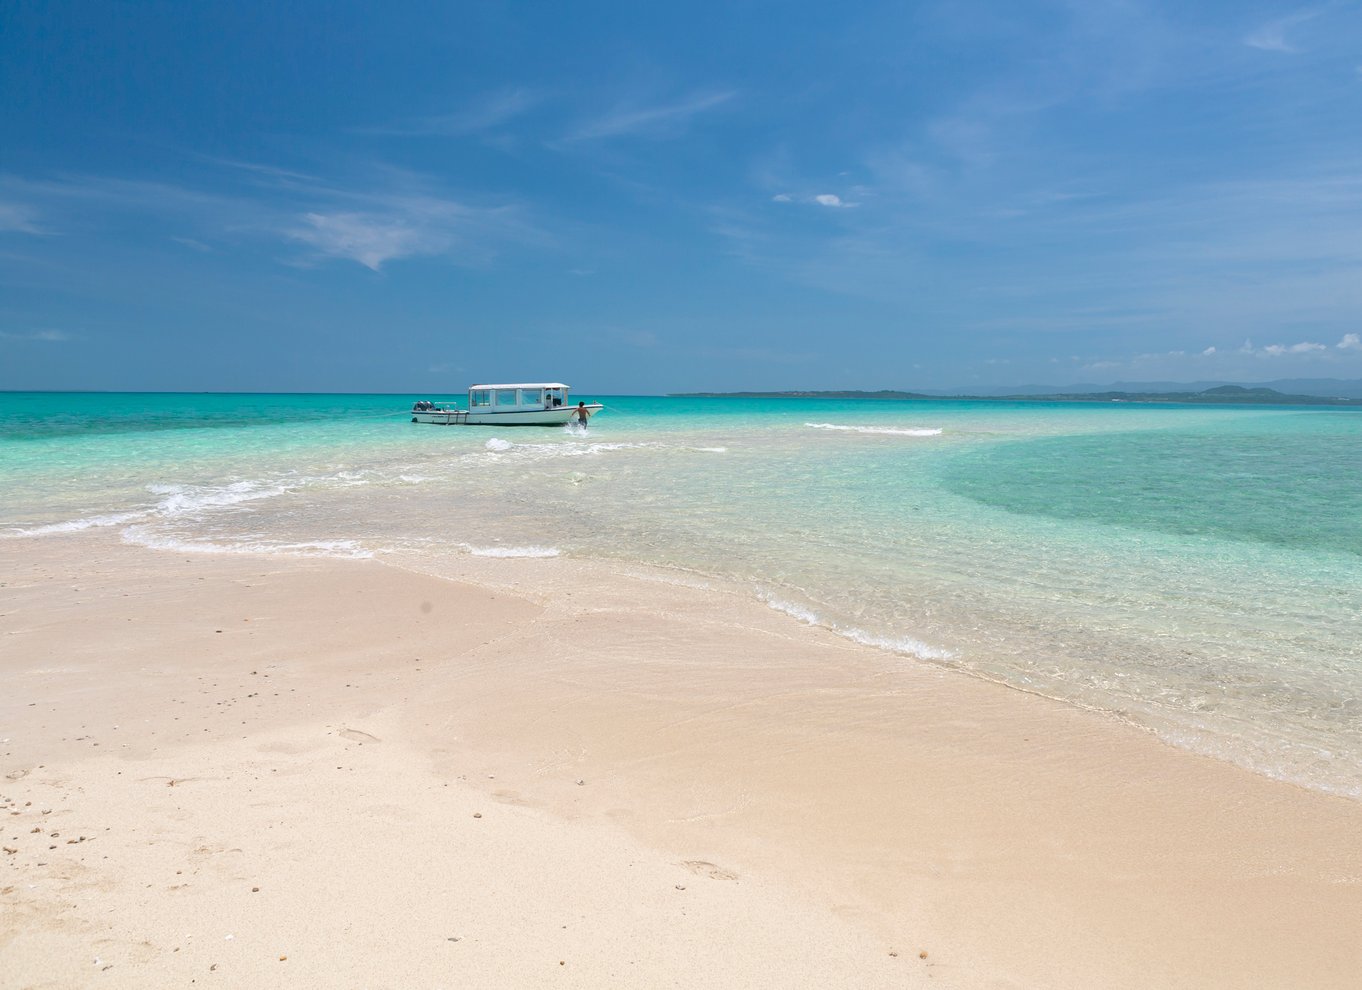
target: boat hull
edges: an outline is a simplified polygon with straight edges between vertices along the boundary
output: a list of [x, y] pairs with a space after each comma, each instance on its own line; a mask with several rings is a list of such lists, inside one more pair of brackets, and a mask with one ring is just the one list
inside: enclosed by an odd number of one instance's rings
[[[576, 420], [578, 413], [578, 406], [565, 406], [546, 409], [510, 410], [501, 412], [456, 410], [437, 410], [415, 411], [411, 413], [412, 422], [437, 425], [526, 426], [539, 426], [544, 427], [561, 426]], [[603, 408], [598, 402], [586, 405], [589, 417]]]

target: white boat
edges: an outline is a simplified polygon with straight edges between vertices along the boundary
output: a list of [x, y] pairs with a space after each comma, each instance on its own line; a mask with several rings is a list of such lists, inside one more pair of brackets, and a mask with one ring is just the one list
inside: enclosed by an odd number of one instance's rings
[[412, 422], [442, 425], [546, 426], [557, 426], [581, 421], [584, 412], [587, 418], [604, 408], [600, 403], [578, 402], [575, 406], [569, 402], [569, 386], [561, 383], [474, 384], [468, 391], [468, 407], [462, 410], [455, 404], [438, 404], [423, 400], [415, 403], [411, 412]]

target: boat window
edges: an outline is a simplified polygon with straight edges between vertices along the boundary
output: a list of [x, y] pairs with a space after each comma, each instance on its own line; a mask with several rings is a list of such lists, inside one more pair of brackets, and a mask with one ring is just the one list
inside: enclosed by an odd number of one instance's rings
[[521, 404], [529, 406], [539, 406], [543, 404], [542, 390], [538, 389], [522, 389]]
[[469, 404], [471, 408], [486, 407], [491, 405], [491, 394], [490, 390], [474, 390], [470, 392]]
[[497, 389], [495, 401], [497, 406], [513, 406], [518, 405], [518, 390], [514, 389]]

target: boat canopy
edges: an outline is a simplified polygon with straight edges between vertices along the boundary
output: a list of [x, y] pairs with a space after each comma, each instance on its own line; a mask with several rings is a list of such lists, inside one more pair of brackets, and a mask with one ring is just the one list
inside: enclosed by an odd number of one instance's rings
[[568, 389], [568, 385], [561, 383], [502, 383], [500, 384], [480, 384], [471, 386], [469, 391], [478, 390], [503, 389]]

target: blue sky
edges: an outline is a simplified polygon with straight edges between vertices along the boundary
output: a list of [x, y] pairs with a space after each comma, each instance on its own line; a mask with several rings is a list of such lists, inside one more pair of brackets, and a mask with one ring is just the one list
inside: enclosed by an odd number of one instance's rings
[[1045, 383], [1362, 376], [1362, 4], [1039, 2], [577, 4], [60, 2], [7, 0], [0, 16], [0, 388], [195, 389], [453, 392], [476, 380], [560, 379], [600, 393], [755, 388], [922, 388]]

